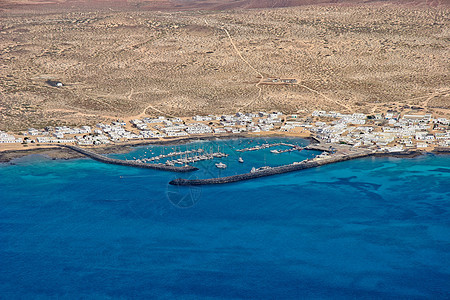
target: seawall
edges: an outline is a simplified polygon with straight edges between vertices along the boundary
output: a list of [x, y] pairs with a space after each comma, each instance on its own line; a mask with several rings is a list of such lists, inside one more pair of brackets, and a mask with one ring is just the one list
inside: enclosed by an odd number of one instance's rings
[[251, 173], [247, 173], [224, 177], [217, 178], [201, 179], [192, 180], [184, 179], [176, 179], [171, 181], [170, 184], [172, 185], [189, 186], [200, 185], [223, 184], [247, 180], [269, 176], [291, 172], [311, 168], [333, 163], [369, 156], [374, 154], [371, 152], [361, 152], [363, 153], [347, 154], [349, 155], [340, 154], [336, 154], [327, 158], [317, 160], [301, 162], [297, 164], [293, 164], [276, 167]]
[[60, 145], [60, 147], [67, 148], [77, 152], [95, 160], [105, 163], [126, 166], [141, 168], [160, 170], [174, 172], [189, 172], [198, 170], [198, 168], [191, 166], [184, 166], [180, 167], [170, 166], [163, 164], [155, 164], [143, 163], [135, 161], [129, 161], [117, 159], [110, 158], [96, 153], [92, 151], [75, 146], [65, 145]]

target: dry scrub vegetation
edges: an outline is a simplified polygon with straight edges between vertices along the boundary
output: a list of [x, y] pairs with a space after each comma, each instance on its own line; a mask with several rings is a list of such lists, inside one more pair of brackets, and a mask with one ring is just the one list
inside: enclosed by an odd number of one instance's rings
[[[39, 13], [22, 11], [3, 13], [0, 20], [0, 130], [19, 130], [33, 126], [39, 127], [58, 124], [90, 124], [110, 118], [168, 114], [182, 116], [197, 114], [230, 113], [237, 111], [280, 110], [287, 112], [308, 111], [319, 109], [346, 111], [375, 112], [397, 107], [420, 106], [426, 110], [448, 116], [450, 107], [449, 62], [449, 8], [364, 7], [308, 6], [291, 8], [213, 12], [135, 12], [131, 11], [63, 12]], [[256, 85], [260, 80], [258, 73], [268, 76], [298, 79], [298, 85], [280, 86]], [[224, 29], [228, 30], [240, 54], [256, 71], [249, 67], [238, 55]], [[48, 81], [62, 81], [63, 87], [52, 86]]]

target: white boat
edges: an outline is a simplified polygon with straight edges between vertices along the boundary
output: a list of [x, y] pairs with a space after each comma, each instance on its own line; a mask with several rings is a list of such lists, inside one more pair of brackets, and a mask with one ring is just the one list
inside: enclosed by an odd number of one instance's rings
[[238, 161], [240, 162], [238, 163], [242, 163], [245, 161], [241, 158], [243, 157], [239, 157]]
[[223, 163], [219, 162], [220, 163], [216, 163], [215, 166], [218, 168], [222, 169], [227, 168], [227, 165]]
[[279, 150], [270, 150], [270, 152], [276, 154], [280, 153]]
[[269, 166], [265, 166], [261, 167], [255, 170], [257, 171], [261, 171], [271, 169], [271, 167]]
[[264, 167], [257, 168], [253, 167], [250, 172], [253, 173], [266, 170], [271, 169], [271, 167], [269, 166], [262, 166]]

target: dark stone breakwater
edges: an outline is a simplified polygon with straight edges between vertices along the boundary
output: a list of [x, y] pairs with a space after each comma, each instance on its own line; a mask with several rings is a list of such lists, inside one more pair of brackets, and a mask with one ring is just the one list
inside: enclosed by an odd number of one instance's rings
[[222, 184], [235, 182], [253, 179], [263, 177], [286, 173], [306, 169], [328, 164], [359, 158], [365, 157], [373, 155], [373, 151], [362, 151], [357, 153], [347, 154], [336, 154], [329, 157], [318, 160], [311, 160], [277, 167], [273, 167], [269, 169], [242, 174], [218, 178], [200, 179], [193, 180], [183, 179], [179, 178], [171, 181], [170, 184], [173, 185], [188, 186], [201, 185]]
[[195, 171], [199, 169], [188, 165], [180, 167], [170, 166], [163, 164], [154, 164], [123, 160], [110, 158], [99, 154], [92, 151], [75, 146], [65, 145], [59, 145], [62, 147], [70, 149], [86, 156], [93, 159], [104, 163], [111, 164], [126, 166], [134, 167], [151, 169], [167, 171], [174, 172], [186, 172]]
[[[171, 181], [171, 185], [189, 186], [198, 185], [224, 184], [280, 174], [316, 167], [323, 165], [360, 158], [371, 156], [376, 157], [399, 157], [403, 158], [414, 157], [425, 154], [425, 152], [415, 150], [411, 150], [400, 152], [378, 152], [374, 149], [367, 148], [361, 149], [352, 149], [347, 145], [341, 145], [321, 143], [313, 143], [304, 148], [310, 150], [322, 151], [330, 153], [329, 155], [318, 159], [308, 160], [287, 165], [279, 166], [248, 173], [224, 177], [204, 179], [191, 180], [179, 178]], [[61, 148], [66, 148], [98, 161], [105, 163], [134, 167], [176, 172], [187, 172], [199, 170], [198, 168], [188, 165], [181, 167], [170, 166], [165, 164], [150, 164], [134, 161], [129, 161], [110, 158], [80, 147], [65, 145], [60, 145]], [[445, 147], [434, 150], [433, 153], [446, 154], [450, 153], [450, 148]]]

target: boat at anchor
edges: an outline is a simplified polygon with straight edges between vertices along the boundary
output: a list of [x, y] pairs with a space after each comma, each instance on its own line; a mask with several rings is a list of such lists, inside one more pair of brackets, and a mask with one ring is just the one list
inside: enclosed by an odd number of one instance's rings
[[227, 165], [223, 163], [219, 162], [220, 163], [216, 163], [215, 166], [218, 168], [223, 169], [227, 168]]

